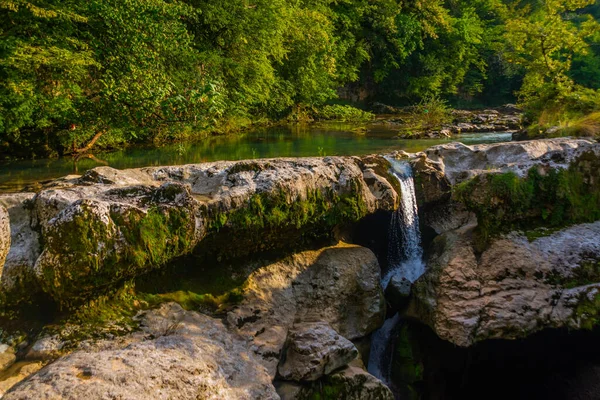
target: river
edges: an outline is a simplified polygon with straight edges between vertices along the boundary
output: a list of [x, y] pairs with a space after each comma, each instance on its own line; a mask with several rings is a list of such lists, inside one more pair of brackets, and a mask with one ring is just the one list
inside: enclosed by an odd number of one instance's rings
[[437, 144], [458, 141], [468, 144], [503, 142], [511, 140], [511, 133], [476, 133], [460, 135], [452, 139], [398, 139], [398, 130], [384, 125], [371, 127], [366, 131], [357, 129], [357, 125], [338, 123], [324, 125], [302, 125], [279, 126], [252, 130], [244, 133], [210, 137], [203, 140], [190, 143], [171, 144], [158, 147], [150, 146], [134, 146], [119, 151], [95, 154], [96, 159], [83, 159], [75, 162], [71, 157], [52, 159], [23, 160], [0, 163], [0, 191], [4, 192], [21, 190], [32, 185], [71, 174], [80, 174], [92, 168], [102, 165], [107, 165], [119, 169], [169, 165], [178, 165], [225, 160], [235, 160], [263, 158], [347, 155], [361, 155], [390, 152], [396, 150], [404, 150], [408, 152], [417, 152]]

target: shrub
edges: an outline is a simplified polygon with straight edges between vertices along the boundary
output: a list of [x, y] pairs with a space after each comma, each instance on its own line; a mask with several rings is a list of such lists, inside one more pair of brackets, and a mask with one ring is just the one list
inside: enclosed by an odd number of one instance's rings
[[362, 122], [369, 121], [375, 118], [375, 114], [347, 105], [326, 105], [316, 111], [314, 116], [316, 120], [331, 120], [343, 122]]

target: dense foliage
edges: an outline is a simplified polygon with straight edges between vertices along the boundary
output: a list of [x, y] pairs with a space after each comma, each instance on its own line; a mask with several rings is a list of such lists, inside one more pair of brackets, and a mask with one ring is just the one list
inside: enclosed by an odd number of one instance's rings
[[367, 105], [373, 100], [399, 105], [418, 104], [424, 99], [441, 97], [458, 106], [491, 105], [518, 99], [527, 110], [533, 123], [562, 125], [600, 109], [600, 23], [600, 6], [596, 0], [293, 0], [0, 0], [0, 152], [20, 150], [36, 154], [83, 153], [96, 143], [108, 147], [134, 141], [181, 139], [191, 134], [242, 125], [251, 120], [301, 120], [318, 116], [353, 115], [352, 111], [337, 106], [322, 110], [322, 106], [340, 97]]

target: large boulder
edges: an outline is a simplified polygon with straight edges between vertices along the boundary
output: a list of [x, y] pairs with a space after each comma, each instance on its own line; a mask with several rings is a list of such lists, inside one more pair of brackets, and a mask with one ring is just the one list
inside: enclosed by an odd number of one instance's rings
[[279, 376], [284, 380], [305, 381], [314, 381], [338, 369], [347, 365], [358, 356], [358, 351], [353, 343], [341, 336], [326, 323], [317, 322], [315, 323], [303, 323], [293, 328], [289, 331], [281, 362], [278, 367]]
[[352, 340], [364, 337], [381, 326], [385, 315], [385, 303], [380, 281], [380, 267], [374, 254], [368, 249], [341, 243], [340, 245], [319, 250], [299, 253], [260, 269], [252, 274], [244, 285], [244, 298], [241, 303], [228, 313], [227, 319], [231, 328], [249, 340], [253, 349], [258, 355], [273, 377], [275, 377], [277, 365], [280, 360], [289, 329], [295, 324], [299, 326], [307, 322], [326, 322], [337, 332], [346, 339]]
[[[82, 177], [69, 177], [44, 186], [38, 194], [14, 194], [0, 196], [0, 204], [10, 213], [11, 246], [5, 263], [2, 281], [4, 293], [16, 287], [29, 288], [31, 294], [37, 285], [64, 306], [80, 302], [119, 282], [136, 276], [166, 263], [181, 255], [195, 251], [215, 258], [242, 257], [248, 254], [285, 247], [305, 245], [304, 241], [319, 235], [332, 235], [336, 226], [350, 223], [378, 210], [394, 210], [398, 203], [398, 194], [387, 177], [389, 162], [382, 157], [369, 157], [368, 164], [358, 157], [329, 157], [323, 158], [285, 159], [210, 163], [184, 166], [143, 168], [120, 171], [109, 167], [100, 167], [87, 172]], [[0, 252], [6, 241], [5, 234], [0, 234]]]
[[447, 232], [435, 239], [427, 265], [427, 272], [413, 288], [414, 299], [409, 313], [430, 325], [441, 338], [461, 346], [469, 346], [479, 341], [492, 338], [510, 339], [524, 337], [542, 329], [565, 327], [575, 329], [590, 328], [600, 322], [600, 222], [574, 226], [536, 239], [513, 233], [496, 237], [482, 254], [477, 254], [473, 241], [473, 225], [468, 225], [454, 231]]
[[176, 304], [165, 304], [158, 309], [147, 313], [141, 320], [142, 331], [131, 335], [119, 341], [101, 342], [88, 350], [79, 350], [54, 362], [11, 389], [3, 398], [7, 400], [26, 399], [92, 399], [115, 398], [147, 400], [151, 398], [164, 399], [275, 399], [279, 398], [265, 369], [246, 348], [243, 340], [229, 333], [222, 322], [195, 312], [185, 311]]

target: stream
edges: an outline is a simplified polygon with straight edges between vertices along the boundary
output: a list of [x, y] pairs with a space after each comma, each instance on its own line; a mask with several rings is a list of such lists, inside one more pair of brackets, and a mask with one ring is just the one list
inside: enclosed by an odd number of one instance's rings
[[511, 140], [511, 133], [475, 133], [460, 135], [452, 139], [398, 139], [398, 130], [386, 125], [372, 125], [365, 131], [355, 124], [341, 123], [329, 123], [321, 125], [292, 125], [255, 129], [244, 133], [210, 137], [190, 143], [178, 143], [158, 147], [146, 146], [132, 146], [126, 149], [114, 152], [94, 154], [97, 159], [82, 159], [76, 162], [71, 158], [25, 160], [0, 162], [0, 192], [18, 191], [33, 185], [72, 174], [81, 174], [88, 170], [101, 165], [107, 165], [118, 169], [189, 164], [225, 160], [233, 160], [283, 157], [338, 156], [364, 155], [378, 153], [387, 153], [396, 150], [411, 152], [421, 151], [433, 145], [458, 141], [469, 144], [507, 142]]

